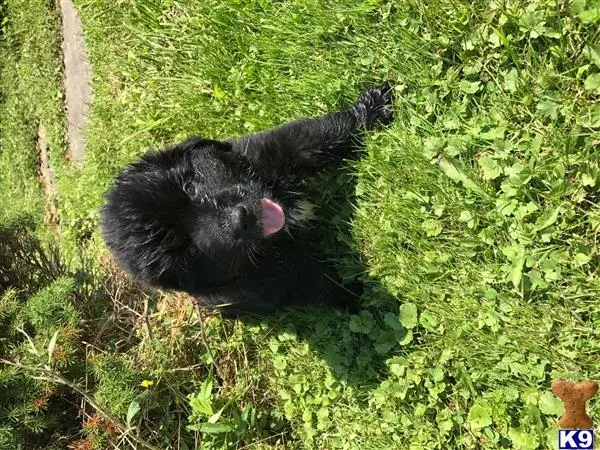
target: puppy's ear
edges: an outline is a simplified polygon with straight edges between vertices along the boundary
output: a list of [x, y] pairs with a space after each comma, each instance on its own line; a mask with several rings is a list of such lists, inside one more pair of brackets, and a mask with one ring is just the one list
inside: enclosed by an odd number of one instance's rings
[[230, 142], [207, 139], [199, 137], [192, 137], [182, 144], [182, 147], [192, 149], [203, 148], [211, 146], [219, 150], [224, 152], [228, 152], [232, 150], [232, 145]]

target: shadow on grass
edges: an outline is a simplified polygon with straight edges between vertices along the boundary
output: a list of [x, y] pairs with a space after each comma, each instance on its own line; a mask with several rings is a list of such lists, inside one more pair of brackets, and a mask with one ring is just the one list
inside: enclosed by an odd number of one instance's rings
[[307, 185], [307, 194], [318, 206], [314, 236], [319, 237], [312, 243], [316, 256], [334, 266], [344, 283], [359, 283], [363, 285], [364, 291], [358, 302], [358, 311], [342, 311], [329, 308], [311, 306], [282, 312], [271, 317], [241, 319], [248, 324], [265, 324], [276, 333], [293, 333], [301, 341], [306, 342], [331, 368], [334, 375], [349, 384], [357, 386], [373, 385], [381, 376], [381, 371], [385, 369], [385, 360], [390, 357], [390, 353], [407, 333], [398, 320], [398, 300], [383, 287], [379, 280], [369, 275], [358, 243], [353, 240], [351, 230], [356, 200], [355, 192], [356, 180], [349, 165], [335, 171], [321, 174]]

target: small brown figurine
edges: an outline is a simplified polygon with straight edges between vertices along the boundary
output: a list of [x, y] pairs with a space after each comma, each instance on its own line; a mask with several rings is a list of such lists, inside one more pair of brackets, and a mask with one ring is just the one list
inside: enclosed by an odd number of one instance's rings
[[592, 419], [586, 412], [586, 402], [595, 395], [598, 390], [598, 384], [594, 381], [589, 380], [576, 383], [565, 380], [555, 380], [551, 386], [551, 391], [564, 402], [565, 412], [558, 422], [561, 428], [572, 429], [591, 429], [593, 425]]

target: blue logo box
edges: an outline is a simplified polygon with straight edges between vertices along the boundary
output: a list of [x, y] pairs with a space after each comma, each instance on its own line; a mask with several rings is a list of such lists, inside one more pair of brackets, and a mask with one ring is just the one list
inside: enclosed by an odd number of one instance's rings
[[559, 429], [559, 450], [592, 450], [594, 447], [594, 429], [585, 430], [575, 429], [576, 430], [566, 429]]

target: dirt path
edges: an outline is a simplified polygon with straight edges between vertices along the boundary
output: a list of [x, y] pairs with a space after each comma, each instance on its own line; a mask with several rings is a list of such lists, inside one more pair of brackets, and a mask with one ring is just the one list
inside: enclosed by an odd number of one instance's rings
[[64, 77], [65, 95], [67, 115], [69, 148], [69, 158], [77, 168], [82, 168], [85, 146], [83, 134], [87, 119], [91, 97], [90, 81], [91, 81], [90, 69], [85, 51], [82, 26], [78, 14], [70, 0], [61, 0], [60, 5], [62, 17], [63, 35], [62, 51], [64, 59]]
[[47, 147], [46, 129], [41, 122], [38, 127], [37, 142], [37, 149], [40, 162], [39, 174], [40, 176], [40, 181], [44, 189], [45, 197], [45, 208], [44, 215], [48, 224], [51, 225], [58, 225], [57, 197], [56, 186], [55, 173], [51, 165]]

